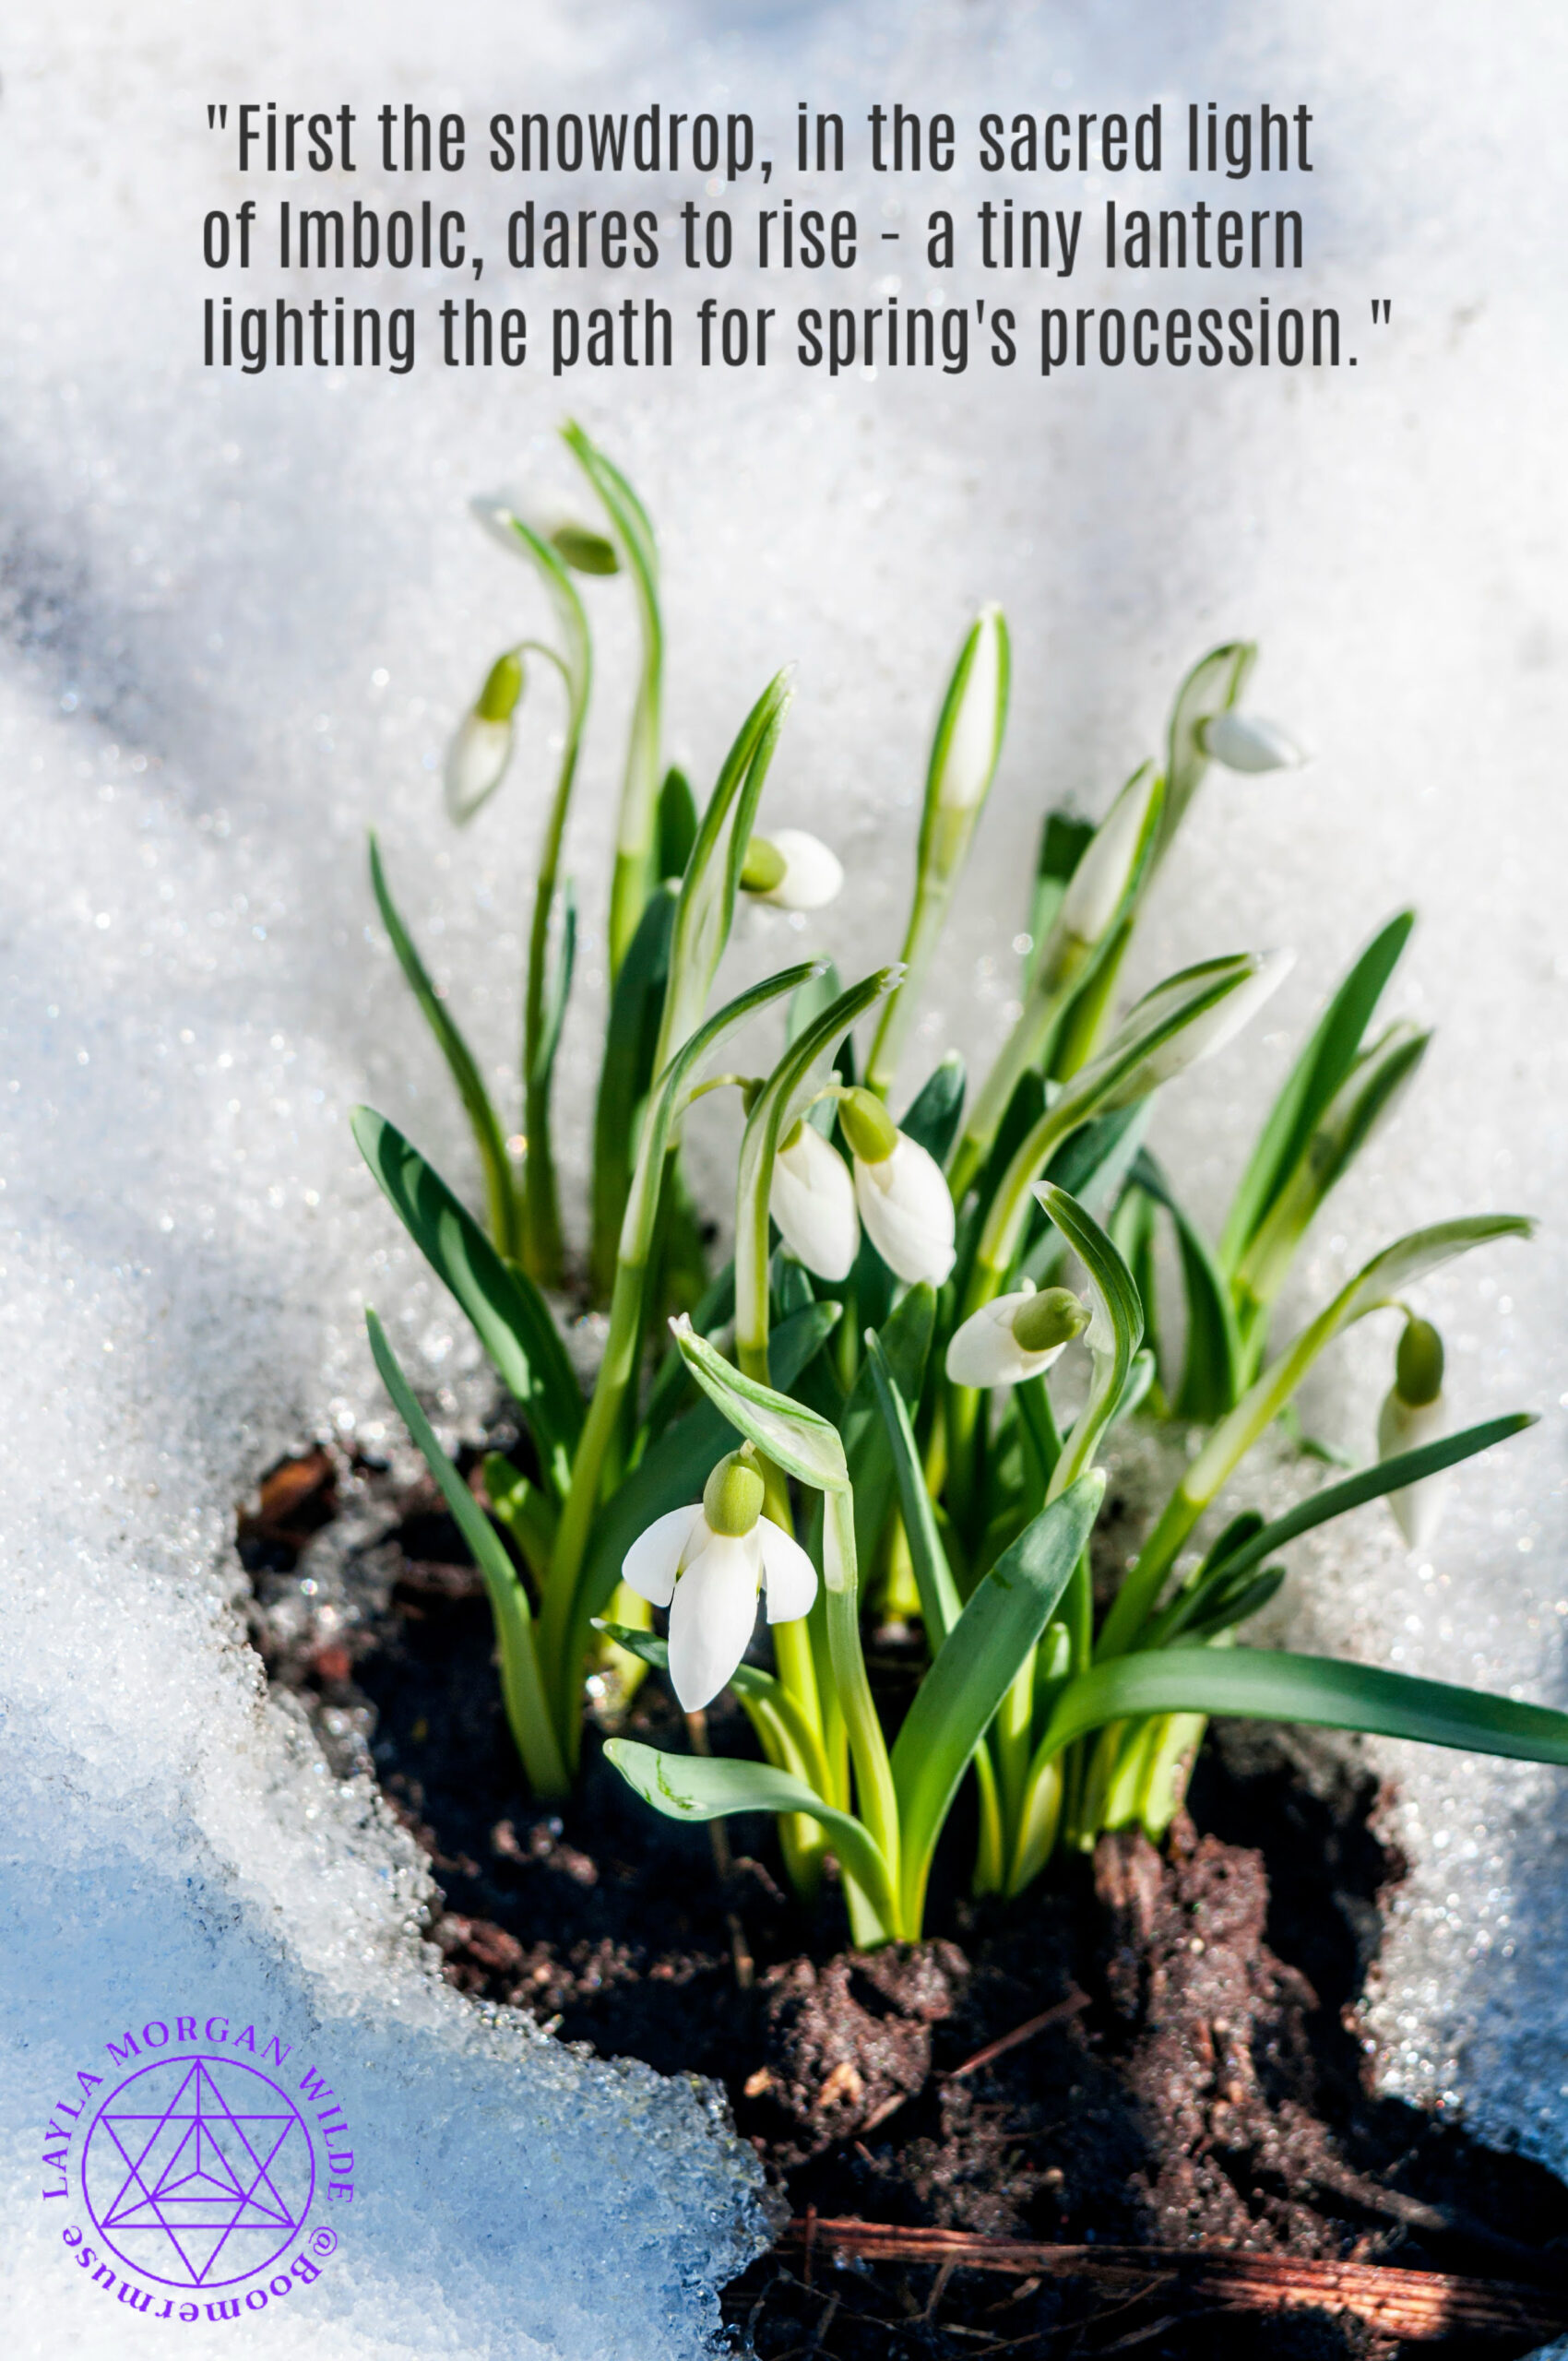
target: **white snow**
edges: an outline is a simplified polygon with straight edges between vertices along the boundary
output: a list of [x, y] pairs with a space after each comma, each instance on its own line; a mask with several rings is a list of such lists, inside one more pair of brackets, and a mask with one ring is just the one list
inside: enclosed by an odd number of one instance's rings
[[[1384, 914], [1413, 898], [1423, 920], [1392, 1004], [1440, 1028], [1410, 1100], [1315, 1233], [1299, 1308], [1397, 1231], [1453, 1211], [1516, 1204], [1546, 1217], [1536, 1245], [1490, 1251], [1421, 1291], [1450, 1347], [1457, 1416], [1534, 1406], [1531, 1436], [1464, 1472], [1431, 1563], [1407, 1560], [1374, 1509], [1296, 1585], [1299, 1637], [1442, 1675], [1567, 1702], [1561, 1335], [1567, 945], [1562, 922], [1562, 14], [1417, 5], [1184, 11], [872, 5], [751, 12], [71, 0], [7, 27], [0, 99], [0, 777], [6, 782], [3, 946], [6, 1787], [1, 1825], [15, 1900], [3, 1953], [7, 2330], [18, 2355], [120, 2353], [125, 2331], [68, 2275], [38, 2195], [42, 2134], [60, 2079], [108, 2032], [191, 2003], [299, 2027], [329, 2065], [362, 2144], [363, 2181], [330, 2272], [268, 2329], [280, 2352], [694, 2353], [717, 2318], [712, 2292], [764, 2236], [747, 2155], [699, 2091], [573, 2058], [512, 2025], [483, 2027], [434, 1978], [412, 1930], [421, 1873], [365, 1795], [327, 1777], [307, 1735], [262, 1691], [233, 1605], [232, 1505], [290, 1442], [335, 1427], [381, 1439], [387, 1419], [362, 1345], [368, 1296], [458, 1420], [470, 1399], [471, 1341], [417, 1269], [355, 1159], [347, 1108], [366, 1096], [406, 1121], [455, 1178], [472, 1176], [433, 1056], [371, 919], [362, 838], [380, 827], [394, 886], [504, 1088], [514, 1060], [525, 897], [551, 730], [542, 688], [522, 762], [467, 836], [441, 810], [439, 763], [450, 726], [508, 635], [537, 620], [526, 579], [472, 527], [468, 496], [505, 482], [570, 493], [552, 429], [578, 413], [639, 483], [660, 526], [671, 631], [671, 751], [709, 775], [767, 672], [794, 658], [801, 688], [765, 811], [833, 845], [850, 889], [833, 911], [743, 925], [736, 969], [824, 942], [851, 969], [897, 944], [925, 745], [944, 665], [983, 599], [1010, 618], [1017, 667], [1007, 752], [911, 1059], [1002, 1036], [1038, 813], [1052, 799], [1098, 813], [1157, 737], [1177, 676], [1206, 645], [1261, 639], [1255, 704], [1315, 751], [1303, 773], [1210, 777], [1161, 888], [1132, 981], [1220, 949], [1295, 942], [1299, 967], [1253, 1035], [1169, 1093], [1159, 1144], [1195, 1204], [1216, 1216], [1270, 1087], [1336, 975]], [[1338, 303], [1357, 371], [1003, 376], [446, 373], [426, 361], [407, 380], [200, 367], [200, 219], [248, 194], [205, 125], [208, 101], [749, 106], [781, 142], [795, 110], [1307, 101], [1316, 120], [1308, 296]], [[1385, 1749], [1413, 1860], [1374, 2021], [1396, 2088], [1461, 2102], [1491, 2130], [1568, 2167], [1559, 1774]], [[593, 585], [601, 699], [569, 848], [587, 902], [586, 990], [562, 1067], [564, 1150], [580, 1170], [602, 947], [600, 907], [632, 642], [623, 585]], [[841, 198], [905, 234], [889, 274], [929, 293], [924, 209], [989, 193], [973, 170], [899, 187], [852, 172]], [[1310, 1423], [1368, 1449], [1393, 1323], [1369, 1323], [1327, 1368]], [[514, 198], [467, 174], [457, 199], [497, 243]], [[1101, 304], [1129, 291], [1089, 257], [1054, 301]]]

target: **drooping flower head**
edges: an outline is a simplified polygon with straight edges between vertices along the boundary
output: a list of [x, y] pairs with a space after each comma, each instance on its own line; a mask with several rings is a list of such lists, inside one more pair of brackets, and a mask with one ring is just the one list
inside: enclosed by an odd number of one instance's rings
[[787, 1247], [808, 1270], [833, 1282], [848, 1277], [859, 1247], [860, 1225], [850, 1171], [838, 1151], [805, 1119], [797, 1122], [776, 1154], [769, 1199], [770, 1210]]
[[939, 1166], [923, 1146], [897, 1129], [879, 1099], [872, 1092], [855, 1088], [839, 1102], [839, 1120], [852, 1154], [854, 1192], [861, 1220], [879, 1253], [900, 1280], [941, 1286], [952, 1269], [956, 1250], [956, 1218], [951, 1192]]
[[[1377, 1436], [1379, 1459], [1385, 1460], [1435, 1441], [1444, 1429], [1447, 1412], [1442, 1390], [1445, 1354], [1440, 1334], [1431, 1323], [1408, 1314], [1396, 1353], [1395, 1382], [1381, 1408]], [[1442, 1474], [1426, 1477], [1386, 1495], [1389, 1507], [1410, 1550], [1429, 1547], [1441, 1516], [1446, 1483]]]
[[1038, 1292], [1028, 1282], [1023, 1290], [994, 1298], [964, 1322], [950, 1339], [945, 1360], [946, 1376], [956, 1385], [977, 1388], [1013, 1385], [1046, 1372], [1070, 1343], [1090, 1325], [1091, 1313], [1076, 1295], [1063, 1287]]
[[844, 871], [835, 853], [818, 838], [802, 830], [783, 827], [768, 837], [754, 836], [749, 841], [740, 880], [741, 889], [754, 900], [790, 911], [813, 911], [832, 903], [843, 887]]
[[682, 1709], [691, 1714], [706, 1706], [728, 1682], [743, 1657], [754, 1628], [759, 1590], [766, 1591], [768, 1622], [792, 1621], [810, 1611], [818, 1581], [810, 1559], [793, 1539], [762, 1513], [764, 1486], [751, 1444], [723, 1457], [708, 1477], [701, 1501], [659, 1517], [634, 1543], [623, 1561], [622, 1580], [654, 1607], [670, 1608], [668, 1669]]
[[454, 735], [445, 765], [444, 783], [447, 812], [454, 824], [462, 825], [471, 818], [499, 785], [510, 762], [514, 733], [514, 716], [525, 684], [522, 657], [513, 649], [504, 654], [492, 668], [478, 698]]

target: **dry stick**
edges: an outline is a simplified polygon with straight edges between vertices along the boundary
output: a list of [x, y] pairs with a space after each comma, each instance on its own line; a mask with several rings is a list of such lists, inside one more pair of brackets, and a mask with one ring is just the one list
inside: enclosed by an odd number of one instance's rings
[[[727, 1909], [725, 1916], [730, 1937], [733, 1970], [738, 1988], [743, 1991], [751, 1989], [754, 1979], [754, 1963], [741, 1918], [736, 1910]], [[711, 1846], [715, 1868], [722, 1888], [730, 1885], [735, 1866], [723, 1820], [716, 1819], [709, 1822]], [[700, 1709], [684, 1715], [693, 1752], [701, 1757], [712, 1758], [706, 1712]]]
[[1075, 1991], [1065, 1999], [1051, 2007], [984, 2047], [945, 2075], [944, 2079], [949, 2082], [959, 2080], [980, 2070], [1052, 2024], [1072, 2018], [1089, 2005], [1089, 1995]]
[[851, 2219], [822, 2219], [814, 2213], [788, 2226], [783, 2242], [822, 2247], [869, 2260], [952, 2260], [956, 2267], [1088, 2280], [1121, 2292], [1178, 2285], [1186, 2297], [1232, 2310], [1271, 2313], [1305, 2308], [1354, 2317], [1384, 2334], [1413, 2342], [1435, 2342], [1461, 2331], [1553, 2335], [1568, 2328], [1568, 2295], [1504, 2282], [1389, 2267], [1257, 2254], [1236, 2250], [1063, 2245], [1009, 2240], [944, 2229], [906, 2229]]

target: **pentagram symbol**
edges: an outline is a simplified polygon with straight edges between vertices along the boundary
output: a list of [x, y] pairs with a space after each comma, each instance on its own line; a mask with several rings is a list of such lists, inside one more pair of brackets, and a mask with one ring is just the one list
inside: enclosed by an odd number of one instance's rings
[[206, 2056], [162, 2059], [128, 2077], [101, 2106], [84, 2153], [83, 2183], [88, 2207], [105, 2242], [140, 2274], [166, 2284], [196, 2287], [226, 2286], [267, 2268], [304, 2225], [315, 2189], [315, 2158], [308, 2130], [291, 2097], [265, 2075], [229, 2058]]

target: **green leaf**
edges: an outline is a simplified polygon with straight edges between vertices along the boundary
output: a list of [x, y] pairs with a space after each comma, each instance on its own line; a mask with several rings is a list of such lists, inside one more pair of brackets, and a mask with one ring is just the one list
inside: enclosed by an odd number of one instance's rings
[[612, 1285], [620, 1227], [630, 1185], [636, 1122], [653, 1079], [653, 1063], [666, 986], [675, 902], [672, 889], [657, 890], [646, 908], [613, 985], [596, 1107], [592, 1184], [592, 1275], [597, 1292], [604, 1296]]
[[[637, 1537], [661, 1514], [700, 1499], [704, 1484], [717, 1461], [735, 1446], [733, 1430], [719, 1410], [705, 1400], [675, 1422], [648, 1447], [641, 1460], [604, 1504], [592, 1531], [581, 1584], [586, 1619], [600, 1612], [614, 1590], [626, 1552]], [[780, 1389], [791, 1386], [831, 1333], [842, 1311], [836, 1302], [815, 1303], [780, 1323], [769, 1341], [770, 1371]]]
[[944, 1641], [958, 1619], [962, 1605], [938, 1527], [934, 1508], [925, 1483], [904, 1394], [877, 1335], [868, 1340], [866, 1359], [885, 1427], [928, 1640], [933, 1653]]
[[895, 1484], [893, 1454], [885, 1415], [879, 1405], [880, 1381], [893, 1382], [906, 1406], [919, 1404], [934, 1327], [936, 1297], [931, 1286], [921, 1283], [910, 1287], [880, 1331], [867, 1335], [867, 1351], [837, 1421], [854, 1499], [857, 1560], [871, 1568], [888, 1512]]
[[536, 1584], [541, 1586], [547, 1578], [558, 1519], [546, 1495], [500, 1453], [490, 1452], [482, 1462], [482, 1481], [494, 1516], [518, 1545]]
[[1134, 1282], [1111, 1240], [1076, 1200], [1047, 1181], [1036, 1192], [1046, 1212], [1083, 1264], [1104, 1312], [1103, 1321], [1091, 1323], [1087, 1337], [1093, 1357], [1094, 1374], [1089, 1397], [1079, 1415], [1051, 1477], [1052, 1497], [1063, 1494], [1086, 1472], [1100, 1438], [1117, 1412], [1143, 1333], [1142, 1306]]
[[[823, 1762], [820, 1741], [793, 1696], [769, 1672], [743, 1661], [735, 1669], [727, 1684], [737, 1695], [764, 1739], [783, 1750], [783, 1768], [794, 1770], [819, 1790]], [[668, 1640], [650, 1631], [595, 1617], [592, 1627], [655, 1669], [668, 1673]]]
[[1096, 1470], [1081, 1477], [1033, 1521], [983, 1577], [942, 1643], [901, 1727], [891, 1756], [902, 1833], [902, 1917], [908, 1928], [919, 1930], [932, 1854], [960, 1780], [1016, 1676], [1028, 1660], [1077, 1563], [1093, 1526], [1104, 1491], [1104, 1475]]
[[548, 1091], [564, 1024], [575, 967], [577, 920], [575, 891], [571, 878], [567, 878], [561, 896], [562, 910], [554, 957], [549, 976], [539, 1039], [536, 1045], [534, 1076], [536, 1089]]
[[501, 1252], [516, 1255], [520, 1246], [520, 1215], [503, 1130], [470, 1050], [438, 993], [392, 900], [384, 870], [374, 831], [369, 834], [370, 873], [377, 906], [398, 962], [447, 1064], [473, 1133], [485, 1185], [487, 1211], [493, 1237]]
[[1132, 1167], [1131, 1180], [1167, 1210], [1176, 1231], [1188, 1317], [1185, 1364], [1174, 1407], [1178, 1415], [1207, 1422], [1225, 1414], [1235, 1403], [1241, 1383], [1241, 1347], [1229, 1291], [1210, 1245], [1175, 1197], [1162, 1169], [1145, 1149]]
[[1270, 1650], [1186, 1647], [1136, 1653], [1097, 1665], [1070, 1681], [1053, 1706], [1041, 1750], [1054, 1752], [1106, 1723], [1141, 1714], [1190, 1712], [1355, 1730], [1497, 1755], [1568, 1765], [1568, 1713], [1368, 1667]]
[[823, 1493], [846, 1491], [849, 1484], [843, 1443], [836, 1428], [813, 1411], [739, 1370], [684, 1322], [675, 1327], [677, 1342], [693, 1377], [734, 1430], [750, 1440], [783, 1471]]
[[697, 833], [697, 812], [689, 781], [680, 769], [672, 766], [666, 774], [659, 793], [657, 865], [661, 881], [679, 881], [684, 872]]
[[1156, 860], [1162, 859], [1210, 762], [1198, 739], [1202, 725], [1239, 702], [1256, 658], [1255, 645], [1234, 642], [1212, 650], [1192, 669], [1178, 691], [1170, 724], [1166, 773], [1166, 792]]
[[771, 1766], [721, 1758], [672, 1755], [618, 1737], [606, 1742], [605, 1755], [636, 1793], [665, 1816], [682, 1821], [708, 1821], [739, 1813], [805, 1813], [822, 1823], [843, 1869], [863, 1889], [889, 1936], [897, 1931], [897, 1904], [885, 1858], [861, 1822], [825, 1803], [804, 1781]]
[[1096, 831], [1095, 823], [1063, 811], [1048, 812], [1042, 825], [1028, 923], [1032, 946], [1026, 955], [1022, 983], [1027, 992], [1063, 900], [1069, 881]]
[[564, 1797], [571, 1787], [540, 1673], [533, 1622], [525, 1591], [500, 1538], [479, 1508], [458, 1471], [442, 1449], [395, 1356], [375, 1312], [367, 1307], [366, 1321], [372, 1351], [387, 1390], [442, 1493], [484, 1582], [497, 1632], [503, 1694], [508, 1723], [533, 1791], [542, 1797]]
[[939, 1165], [944, 1164], [962, 1117], [966, 1087], [966, 1068], [960, 1053], [950, 1050], [934, 1069], [902, 1116], [898, 1128], [928, 1152]]
[[546, 1301], [517, 1265], [504, 1261], [451, 1191], [395, 1125], [369, 1107], [359, 1107], [350, 1120], [360, 1151], [412, 1239], [472, 1323], [492, 1363], [529, 1422], [548, 1480], [557, 1493], [564, 1492], [583, 1420], [583, 1404], [576, 1379]]
[[1232, 1203], [1218, 1250], [1220, 1265], [1232, 1274], [1275, 1200], [1301, 1159], [1323, 1113], [1349, 1072], [1371, 1018], [1415, 923], [1414, 911], [1398, 912], [1360, 955], [1334, 995], [1277, 1097], [1255, 1145]]
[[1484, 1451], [1538, 1422], [1534, 1414], [1521, 1412], [1500, 1417], [1373, 1464], [1342, 1482], [1325, 1487], [1277, 1519], [1241, 1537], [1229, 1551], [1210, 1553], [1214, 1563], [1230, 1576], [1250, 1568], [1307, 1532], [1372, 1500], [1420, 1481]]

